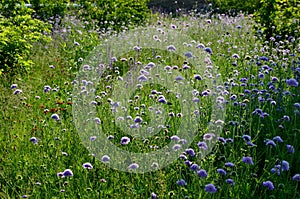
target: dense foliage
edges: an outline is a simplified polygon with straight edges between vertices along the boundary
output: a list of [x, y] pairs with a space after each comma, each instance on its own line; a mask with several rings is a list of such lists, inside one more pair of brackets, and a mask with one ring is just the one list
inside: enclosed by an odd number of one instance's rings
[[[38, 0], [27, 1], [1, 0], [0, 11], [0, 40], [1, 44], [0, 49], [0, 67], [1, 71], [11, 74], [21, 73], [29, 70], [32, 65], [32, 61], [28, 57], [32, 49], [34, 42], [41, 41], [45, 41], [51, 39], [43, 33], [49, 33], [52, 25], [63, 19], [66, 13], [68, 4], [66, 4], [71, 2], [67, 0], [54, 1]], [[102, 30], [111, 29], [118, 30], [139, 24], [145, 21], [150, 14], [150, 11], [146, 5], [147, 1], [145, 0], [137, 2], [133, 0], [131, 1], [122, 0], [114, 1], [99, 0], [97, 1], [78, 1], [77, 3], [81, 5], [80, 14], [76, 17], [83, 18], [87, 22], [94, 22], [88, 24], [96, 24], [98, 28]], [[31, 7], [26, 7], [25, 3], [31, 4]], [[73, 10], [77, 13], [78, 13], [78, 10]], [[54, 16], [56, 21], [52, 20]]]
[[222, 13], [230, 13], [237, 12], [241, 11], [249, 13], [253, 13], [257, 8], [257, 6], [260, 0], [246, 0], [248, 1], [240, 0], [210, 0], [211, 4], [212, 2], [213, 7], [217, 9], [216, 11]]
[[33, 49], [34, 42], [41, 41], [46, 41], [50, 39], [44, 33], [49, 33], [50, 27], [48, 24], [36, 19], [32, 19], [31, 15], [33, 10], [20, 5], [24, 5], [24, 2], [20, 1], [18, 5], [14, 0], [2, 0], [0, 7], [0, 74], [3, 72], [8, 73], [11, 75], [22, 72], [29, 71], [33, 63], [32, 61], [28, 59], [28, 56], [31, 52], [32, 47]]
[[109, 29], [119, 30], [125, 27], [128, 27], [140, 24], [145, 21], [150, 14], [150, 10], [148, 8], [146, 4], [148, 0], [138, 0], [140, 1], [132, 0], [91, 0], [87, 1], [83, 0], [79, 0], [77, 3], [83, 7], [80, 11], [80, 16], [84, 18], [85, 20], [89, 21], [93, 20], [94, 22], [98, 24], [99, 28], [104, 29]]
[[67, 10], [68, 4], [71, 1], [67, 0], [29, 0], [25, 3], [31, 4], [33, 10], [35, 10], [34, 17], [40, 19], [47, 21], [50, 17], [59, 16], [62, 18], [63, 18]]
[[148, 4], [148, 6], [154, 10], [158, 10], [162, 12], [169, 13], [171, 12], [174, 13], [178, 12], [180, 10], [190, 10], [197, 7], [202, 7], [206, 4], [208, 4], [203, 0], [180, 0], [176, 1], [162, 0], [150, 0]]
[[300, 17], [300, 1], [296, 0], [261, 0], [258, 9], [255, 13], [255, 20], [263, 26], [262, 30], [263, 30], [265, 34], [267, 39], [273, 36], [279, 35], [284, 36], [286, 35], [291, 36], [296, 36], [296, 37], [300, 36], [300, 32], [299, 31], [300, 25], [299, 21]]

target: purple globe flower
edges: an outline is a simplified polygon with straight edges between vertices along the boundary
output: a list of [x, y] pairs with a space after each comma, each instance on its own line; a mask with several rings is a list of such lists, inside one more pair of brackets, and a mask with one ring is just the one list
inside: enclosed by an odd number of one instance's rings
[[16, 84], [12, 84], [10, 88], [10, 89], [14, 89], [17, 88], [18, 85]]
[[189, 155], [192, 156], [195, 156], [195, 153], [193, 149], [191, 148], [188, 148], [188, 150], [187, 148], [185, 152]]
[[197, 80], [202, 80], [202, 78], [199, 74], [195, 74], [197, 75], [194, 75], [194, 79]]
[[270, 60], [265, 56], [263, 56], [259, 58], [259, 60], [266, 61]]
[[286, 147], [289, 153], [294, 153], [295, 151], [293, 146], [291, 145], [286, 145]]
[[175, 51], [176, 49], [177, 48], [173, 45], [169, 45], [167, 48], [167, 50], [171, 51]]
[[289, 86], [298, 87], [299, 84], [297, 80], [293, 78], [286, 80], [286, 82]]
[[175, 77], [175, 80], [178, 81], [183, 81], [184, 79], [184, 77], [180, 76]]
[[184, 160], [184, 164], [188, 165], [189, 166], [193, 165], [192, 164], [192, 162], [188, 160], [186, 160], [185, 162]]
[[17, 89], [12, 93], [15, 95], [22, 93], [23, 93], [21, 89]]
[[204, 44], [201, 43], [197, 45], [196, 48], [201, 48], [201, 49], [205, 48]]
[[252, 147], [257, 145], [255, 145], [255, 144], [250, 141], [246, 142], [247, 145]]
[[274, 141], [272, 140], [270, 140], [266, 142], [266, 145], [269, 146], [276, 147], [276, 145]]
[[138, 169], [139, 167], [140, 166], [136, 163], [133, 163], [131, 164], [127, 167], [131, 170]]
[[188, 59], [189, 58], [193, 57], [192, 53], [189, 51], [185, 53], [185, 55]]
[[160, 99], [159, 97], [157, 101], [160, 103], [167, 104], [167, 99], [166, 101], [165, 97], [160, 97]]
[[199, 167], [198, 165], [194, 163], [194, 164], [191, 165], [190, 168], [192, 171], [196, 171], [200, 168]]
[[134, 120], [135, 123], [142, 123], [142, 121], [143, 121], [141, 117], [136, 117]]
[[57, 177], [63, 177], [64, 176], [63, 172], [58, 172], [57, 175]]
[[281, 162], [281, 167], [282, 171], [288, 171], [290, 167], [288, 162], [284, 160]]
[[251, 137], [250, 136], [245, 134], [245, 135], [242, 136], [243, 140], [247, 142], [251, 141]]
[[99, 124], [100, 126], [101, 122], [100, 118], [96, 117], [95, 119], [94, 117], [94, 121], [98, 124]]
[[176, 184], [180, 186], [186, 186], [187, 184], [185, 180], [183, 179], [181, 179], [177, 181]]
[[216, 187], [212, 184], [208, 184], [206, 185], [204, 190], [209, 193], [215, 193], [217, 191]]
[[171, 135], [171, 140], [174, 141], [179, 141], [180, 139], [177, 135], [173, 135], [172, 137]]
[[130, 140], [130, 138], [128, 137], [122, 137], [121, 140], [121, 144], [124, 145], [125, 145], [129, 144]]
[[208, 147], [206, 143], [204, 142], [198, 142], [198, 144], [197, 144], [199, 148], [204, 149], [204, 150], [208, 149]]
[[276, 141], [282, 143], [283, 141], [281, 137], [279, 136], [275, 136], [273, 139], [273, 141]]
[[226, 165], [224, 166], [229, 167], [234, 167], [234, 163], [230, 162], [228, 162], [224, 164]]
[[181, 145], [180, 144], [176, 144], [171, 148], [175, 151], [178, 151], [181, 147]]
[[218, 137], [218, 140], [224, 144], [226, 144], [226, 140], [222, 137]]
[[30, 140], [30, 142], [34, 143], [32, 144], [37, 144], [38, 140], [36, 137], [31, 137]]
[[292, 180], [294, 180], [300, 182], [300, 174], [295, 174], [292, 178]]
[[234, 185], [235, 184], [234, 180], [230, 179], [226, 179], [225, 182], [231, 185]]
[[284, 115], [282, 119], [286, 121], [290, 121], [290, 117], [286, 115]]
[[92, 167], [91, 163], [87, 162], [88, 163], [84, 163], [83, 166], [82, 164], [83, 168], [88, 169], [93, 169], [93, 165]]
[[90, 141], [94, 141], [98, 138], [95, 136], [91, 136], [90, 139]]
[[44, 92], [47, 93], [45, 92], [50, 92], [52, 90], [50, 86], [46, 85], [45, 87], [44, 85]]
[[141, 82], [145, 82], [149, 79], [144, 75], [140, 75], [138, 78], [139, 81]]
[[204, 50], [210, 54], [213, 54], [213, 52], [211, 48], [210, 47], [206, 47]]
[[151, 199], [157, 199], [158, 198], [156, 194], [153, 192], [151, 194]]
[[103, 155], [101, 159], [103, 163], [104, 162], [105, 163], [110, 161], [110, 157], [107, 155]]
[[294, 103], [294, 107], [300, 109], [300, 103]]
[[272, 77], [272, 81], [274, 82], [278, 82], [280, 80], [276, 77]]
[[64, 178], [65, 177], [69, 177], [73, 176], [73, 174], [72, 170], [68, 169], [66, 169], [63, 173]]
[[51, 118], [58, 121], [59, 119], [60, 121], [60, 116], [59, 118], [58, 114], [53, 114], [52, 113]]
[[[270, 170], [272, 174], [273, 173], [277, 173], [277, 175], [280, 175], [280, 170], [276, 167], [275, 167]], [[280, 166], [280, 165], [279, 164], [279, 166]]]
[[106, 138], [109, 140], [115, 139], [114, 138], [114, 136], [112, 135], [110, 135]]
[[235, 141], [231, 138], [227, 138], [226, 141], [228, 143], [233, 143]]
[[217, 172], [222, 175], [226, 175], [226, 171], [223, 169], [217, 169]]
[[202, 169], [198, 171], [197, 174], [199, 177], [206, 178], [208, 176], [207, 172], [203, 169]]
[[247, 156], [242, 158], [242, 162], [245, 162], [243, 163], [252, 165], [254, 164], [252, 158], [253, 157]]
[[232, 55], [232, 59], [233, 58], [237, 59], [241, 57], [239, 55], [235, 53], [235, 54]]
[[270, 181], [265, 181], [264, 183], [263, 181], [263, 186], [267, 187], [269, 190], [273, 190], [274, 188], [274, 186], [272, 182]]
[[212, 140], [215, 135], [216, 134], [211, 133], [207, 133], [203, 135], [203, 139], [205, 140], [209, 140], [208, 141]]

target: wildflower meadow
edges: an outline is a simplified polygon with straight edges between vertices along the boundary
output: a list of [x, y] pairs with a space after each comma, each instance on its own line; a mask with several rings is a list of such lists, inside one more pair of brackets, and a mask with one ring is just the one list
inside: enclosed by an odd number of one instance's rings
[[[282, 26], [279, 18], [273, 23], [266, 15], [239, 11], [232, 13], [217, 13], [213, 3], [205, 5], [204, 10], [198, 3], [190, 10], [177, 9], [175, 13], [154, 12], [147, 8], [146, 1], [86, 1], [78, 1], [71, 7], [62, 1], [42, 9], [34, 2], [2, 0], [0, 10], [0, 134], [1, 141], [0, 160], [0, 199], [17, 198], [90, 198], [176, 198], [180, 199], [209, 198], [300, 198], [300, 51], [299, 18]], [[41, 1], [41, 5], [52, 2]], [[279, 9], [286, 8], [280, 4]]]

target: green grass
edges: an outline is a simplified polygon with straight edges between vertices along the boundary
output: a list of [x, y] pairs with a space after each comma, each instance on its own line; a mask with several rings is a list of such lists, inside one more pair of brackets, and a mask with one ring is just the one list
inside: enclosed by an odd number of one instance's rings
[[[299, 172], [299, 142], [300, 137], [299, 110], [295, 112], [294, 103], [300, 102], [299, 87], [291, 87], [286, 84], [286, 79], [295, 78], [299, 81], [300, 74], [294, 69], [299, 67], [299, 51], [295, 48], [299, 43], [299, 39], [292, 43], [287, 44], [282, 48], [292, 50], [286, 56], [274, 45], [267, 49], [265, 44], [259, 39], [251, 29], [252, 21], [243, 17], [220, 19], [213, 18], [209, 24], [205, 18], [180, 17], [176, 19], [158, 18], [168, 29], [170, 23], [177, 24], [178, 29], [198, 42], [210, 47], [213, 51], [211, 59], [222, 75], [223, 82], [227, 82], [228, 88], [226, 118], [221, 137], [232, 138], [235, 142], [225, 144], [218, 142], [211, 153], [203, 159], [188, 156], [189, 160], [197, 164], [208, 173], [208, 178], [201, 178], [179, 159], [165, 168], [149, 173], [140, 174], [120, 171], [112, 169], [95, 158], [82, 142], [76, 130], [72, 113], [73, 81], [81, 64], [79, 58], [85, 59], [93, 47], [102, 43], [102, 39], [96, 31], [89, 32], [77, 25], [72, 25], [70, 33], [54, 33], [52, 42], [45, 46], [38, 43], [31, 57], [35, 64], [29, 75], [21, 74], [13, 80], [24, 93], [14, 95], [4, 76], [1, 77], [0, 92], [0, 136], [1, 140], [0, 161], [0, 198], [18, 198], [26, 194], [31, 198], [151, 198], [151, 192], [156, 193], [161, 198], [300, 198], [299, 183], [291, 178]], [[175, 135], [181, 119], [176, 117], [166, 121], [172, 128], [161, 130], [156, 137], [149, 138], [147, 142], [143, 139], [134, 139], [128, 146], [120, 146], [119, 141], [125, 134], [111, 122], [113, 115], [109, 113], [109, 105], [107, 101], [113, 91], [105, 86], [114, 85], [117, 74], [110, 69], [103, 77], [97, 88], [97, 94], [105, 90], [108, 95], [98, 100], [97, 113], [102, 121], [101, 127], [107, 136], [114, 135], [114, 144], [129, 151], [156, 151], [151, 146], [164, 146], [170, 142], [169, 136]], [[164, 65], [183, 65], [184, 57], [170, 59], [167, 51], [159, 51], [155, 54], [147, 50], [138, 56], [133, 51], [122, 57], [133, 57], [144, 63], [157, 62], [157, 53], [166, 61]], [[153, 85], [136, 92], [140, 98], [136, 101], [132, 95], [133, 102], [130, 108], [130, 113], [133, 118], [143, 111], [133, 109], [144, 104], [148, 108], [157, 102], [146, 97], [153, 88], [166, 93], [167, 88], [162, 88], [158, 85]], [[199, 153], [197, 144], [207, 130], [207, 123], [210, 119], [210, 101], [202, 100], [201, 118], [198, 135], [191, 146]], [[276, 66], [271, 66], [271, 62], [263, 62], [274, 69], [262, 79], [256, 78], [261, 69], [256, 63], [263, 54], [276, 62]], [[283, 160], [289, 161], [290, 169], [278, 175], [269, 171]], [[168, 97], [173, 104], [164, 106], [169, 111], [180, 113], [180, 108], [173, 94]], [[283, 143], [276, 142], [277, 147], [266, 146], [264, 140], [275, 136], [281, 136]], [[118, 66], [121, 76], [131, 67], [129, 62], [116, 62], [114, 66]], [[69, 168], [74, 172], [74, 177], [58, 178], [56, 174]], [[217, 192], [213, 194], [204, 191], [205, 185], [210, 183], [216, 184]], [[246, 145], [242, 138], [244, 134], [250, 135], [255, 146], [251, 147]], [[277, 91], [272, 91], [267, 84], [274, 76], [280, 80], [275, 84]], [[263, 118], [251, 113], [258, 107], [270, 115]], [[267, 90], [259, 95], [244, 93], [245, 89]], [[261, 184], [270, 179], [274, 184], [275, 189], [271, 191]], [[254, 165], [247, 165], [241, 161], [245, 155], [253, 158]], [[240, 78], [248, 78], [246, 86], [231, 86], [232, 82], [240, 85]], [[226, 169], [228, 175], [222, 176], [217, 173], [217, 167]], [[45, 84], [59, 90], [43, 93]], [[88, 171], [81, 166], [86, 162], [90, 162], [94, 168]], [[286, 144], [294, 145], [295, 153], [287, 153]], [[187, 182], [187, 186], [177, 186], [176, 181], [182, 178]], [[202, 93], [205, 88], [205, 84], [192, 85]], [[61, 117], [60, 121], [51, 120], [52, 113], [56, 113]], [[224, 168], [224, 162], [232, 162], [236, 165], [232, 168]], [[235, 180], [235, 185], [231, 186], [224, 181], [229, 178]], [[238, 106], [229, 97], [233, 94], [237, 95]], [[38, 137], [38, 143], [34, 144], [29, 141], [31, 137]], [[266, 98], [272, 98], [277, 104], [272, 106]], [[183, 27], [187, 22], [191, 25], [186, 32]], [[193, 77], [193, 71], [185, 73], [186, 77]], [[289, 116], [290, 121], [281, 120], [284, 115]], [[240, 58], [236, 59], [231, 57], [236, 52]], [[260, 96], [265, 98], [265, 102], [259, 102]], [[104, 78], [108, 75], [113, 77], [108, 81]], [[146, 122], [148, 117], [149, 111], [145, 111]], [[74, 45], [74, 41], [79, 42], [80, 46]], [[276, 54], [272, 51], [272, 47], [277, 50]], [[236, 60], [237, 66], [231, 65]], [[241, 25], [241, 30], [235, 27]], [[289, 56], [293, 52], [295, 57]], [[64, 151], [69, 155], [62, 155]], [[54, 69], [48, 67], [54, 65]], [[283, 93], [289, 91], [289, 95]], [[260, 51], [264, 47], [264, 52]]]

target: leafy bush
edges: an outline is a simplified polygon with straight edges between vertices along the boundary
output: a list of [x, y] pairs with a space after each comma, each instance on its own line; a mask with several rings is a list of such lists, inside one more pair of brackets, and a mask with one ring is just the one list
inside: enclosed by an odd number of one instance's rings
[[70, 1], [68, 0], [30, 0], [26, 2], [32, 5], [32, 9], [35, 11], [34, 16], [36, 18], [37, 18], [41, 19], [45, 21], [54, 16], [59, 16], [62, 18], [63, 18], [67, 10], [68, 3], [70, 3]]
[[212, 2], [213, 7], [218, 9], [218, 12], [225, 13], [237, 12], [242, 11], [248, 13], [254, 13], [260, 0], [246, 0], [248, 1], [240, 0], [210, 0], [211, 4]]
[[166, 0], [150, 0], [148, 4], [149, 7], [155, 10], [158, 10], [169, 13], [170, 12], [174, 13], [180, 9], [191, 10], [196, 4], [201, 5], [199, 4], [204, 4], [204, 0], [179, 0], [174, 3], [174, 1]]
[[297, 0], [261, 0], [259, 5], [259, 9], [255, 13], [255, 20], [263, 26], [262, 30], [268, 39], [272, 36], [283, 35], [296, 36], [296, 37], [300, 36], [299, 32], [300, 6], [300, 2]]
[[32, 9], [29, 9], [24, 6], [24, 2], [20, 1], [17, 3], [13, 0], [2, 0], [0, 7], [0, 75], [4, 72], [10, 75], [15, 75], [13, 74], [29, 71], [32, 65], [33, 64], [31, 60], [27, 60], [32, 48], [33, 48], [34, 42], [41, 41], [47, 41], [51, 38], [42, 33], [49, 32], [50, 26], [45, 23], [41, 21], [36, 19], [32, 19], [31, 15], [33, 11]]
[[92, 0], [88, 1], [84, 0], [81, 0], [77, 3], [83, 6], [80, 12], [81, 17], [82, 17], [89, 21], [93, 20], [101, 29], [104, 28], [104, 29], [111, 28], [115, 30], [121, 30], [123, 26], [128, 27], [134, 25], [140, 24], [146, 20], [150, 14], [150, 11], [147, 5], [148, 0], [138, 0], [140, 1], [132, 0]]

